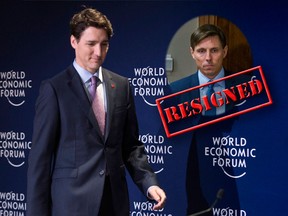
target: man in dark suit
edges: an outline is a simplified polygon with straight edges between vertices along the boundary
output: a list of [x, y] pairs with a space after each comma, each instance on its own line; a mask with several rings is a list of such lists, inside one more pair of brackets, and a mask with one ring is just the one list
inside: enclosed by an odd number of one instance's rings
[[[110, 21], [100, 12], [91, 8], [87, 8], [74, 15], [70, 22], [71, 34], [71, 44], [75, 51], [75, 61], [66, 70], [42, 83], [36, 105], [36, 112], [34, 121], [33, 144], [29, 157], [27, 195], [27, 216], [129, 216], [129, 202], [127, 186], [125, 175], [125, 167], [129, 172], [132, 178], [141, 191], [150, 199], [156, 201], [153, 209], [158, 210], [163, 208], [166, 198], [165, 192], [159, 186], [155, 175], [147, 161], [143, 144], [138, 141], [138, 128], [137, 121], [132, 93], [127, 79], [106, 69], [102, 68], [109, 46], [109, 41], [113, 34], [113, 30]], [[103, 123], [97, 118], [100, 108], [93, 112], [95, 102], [93, 100], [94, 95], [90, 95], [89, 91], [94, 85], [91, 81], [93, 76], [97, 76], [97, 91], [100, 90], [100, 98], [102, 97], [104, 113], [102, 117]], [[101, 125], [105, 126], [101, 131]]]
[[[229, 132], [231, 128], [234, 119], [197, 129], [181, 137], [183, 142], [191, 142], [187, 163], [186, 181], [187, 203], [187, 215], [191, 215], [209, 208], [212, 203], [209, 204], [214, 198], [217, 191], [212, 191], [213, 197], [208, 199], [203, 192], [202, 185], [210, 185], [211, 188], [228, 187], [231, 192], [232, 187], [236, 188], [234, 180], [226, 179], [222, 172], [213, 167], [211, 170], [211, 162], [203, 157], [204, 148], [212, 141], [211, 137], [220, 137]], [[199, 27], [191, 34], [190, 43], [190, 49], [193, 60], [194, 59], [198, 69], [196, 73], [170, 84], [171, 93], [182, 91], [190, 88], [208, 83], [232, 74], [228, 71], [223, 67], [223, 61], [226, 56], [228, 51], [228, 47], [226, 43], [226, 37], [223, 31], [218, 26], [207, 24]], [[177, 122], [170, 128], [174, 132], [178, 130], [177, 127], [186, 128], [210, 121], [237, 110], [234, 103], [224, 104], [224, 105], [217, 107], [211, 115], [211, 110], [204, 110], [200, 113], [183, 120], [177, 126]], [[209, 84], [205, 86], [182, 94], [177, 97], [177, 102], [172, 102], [175, 104], [182, 103], [186, 101], [190, 101], [195, 98], [201, 98], [208, 95]], [[215, 83], [211, 88], [216, 92], [221, 92], [223, 89], [235, 86], [248, 80], [248, 76], [242, 76], [228, 79]], [[203, 215], [213, 215], [211, 211]], [[237, 200], [236, 195], [232, 199]], [[177, 142], [180, 140], [176, 138]]]

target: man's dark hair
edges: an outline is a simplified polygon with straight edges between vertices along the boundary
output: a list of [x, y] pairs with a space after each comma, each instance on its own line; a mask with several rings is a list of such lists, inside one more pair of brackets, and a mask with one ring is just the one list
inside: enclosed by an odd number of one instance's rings
[[205, 24], [201, 26], [198, 29], [192, 33], [190, 39], [190, 45], [193, 50], [194, 50], [195, 46], [201, 42], [204, 39], [210, 36], [218, 36], [220, 40], [221, 44], [223, 48], [225, 47], [227, 43], [226, 41], [226, 37], [223, 31], [218, 27], [214, 25], [210, 24]]
[[73, 16], [70, 22], [70, 33], [78, 40], [80, 39], [82, 32], [86, 30], [89, 27], [95, 27], [100, 29], [104, 29], [107, 33], [109, 40], [113, 35], [113, 29], [111, 24], [107, 17], [103, 14], [97, 10], [92, 8], [86, 8], [81, 11]]

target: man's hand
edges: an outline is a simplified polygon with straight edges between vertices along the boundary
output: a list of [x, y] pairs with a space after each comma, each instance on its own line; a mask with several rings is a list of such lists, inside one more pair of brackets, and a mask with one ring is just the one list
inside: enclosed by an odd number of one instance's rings
[[163, 208], [165, 204], [166, 199], [166, 195], [165, 193], [160, 187], [156, 186], [151, 186], [148, 190], [148, 194], [149, 198], [154, 200], [158, 203], [153, 206], [153, 210], [159, 210]]

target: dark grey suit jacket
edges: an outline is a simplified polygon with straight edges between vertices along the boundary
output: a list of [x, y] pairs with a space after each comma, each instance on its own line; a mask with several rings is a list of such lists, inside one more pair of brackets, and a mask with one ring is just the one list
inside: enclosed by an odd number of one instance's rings
[[97, 216], [103, 190], [105, 175], [109, 174], [112, 188], [113, 198], [117, 216], [129, 216], [129, 202], [127, 186], [125, 175], [125, 167], [129, 172], [132, 178], [142, 192], [146, 193], [149, 186], [158, 184], [156, 178], [147, 161], [143, 144], [138, 141], [138, 126], [132, 93], [127, 79], [103, 68], [103, 80], [106, 86], [107, 104], [106, 137], [102, 137], [100, 130], [81, 80], [72, 64], [69, 68], [52, 78], [42, 83], [36, 105], [36, 112], [34, 121], [33, 142], [29, 157], [27, 196], [27, 216]]

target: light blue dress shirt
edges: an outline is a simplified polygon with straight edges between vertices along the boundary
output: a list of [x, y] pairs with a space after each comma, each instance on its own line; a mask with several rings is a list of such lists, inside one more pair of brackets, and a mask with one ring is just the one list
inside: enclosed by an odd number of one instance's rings
[[[210, 81], [216, 80], [225, 76], [224, 73], [224, 69], [223, 66], [219, 74], [212, 80], [208, 78], [199, 70], [198, 69], [198, 74], [199, 84], [201, 85], [206, 83]], [[213, 88], [215, 92], [223, 92], [221, 91], [225, 89], [225, 81], [221, 81], [221, 82], [214, 83], [214, 84]], [[219, 115], [225, 113], [225, 105], [216, 108], [216, 115]], [[201, 98], [206, 95], [208, 88], [208, 86], [206, 86], [199, 89]], [[204, 112], [203, 110], [202, 115], [205, 115], [205, 111]], [[225, 104], [225, 99], [224, 102]]]
[[104, 108], [107, 113], [107, 103], [105, 87], [105, 83], [103, 82], [102, 67], [99, 67], [99, 69], [94, 75], [88, 71], [83, 68], [74, 60], [73, 65], [81, 78], [82, 81], [84, 86], [85, 86], [85, 90], [91, 102], [91, 97], [89, 91], [89, 87], [91, 86], [91, 82], [90, 78], [93, 76], [97, 76], [101, 81], [100, 87], [99, 85], [98, 88], [101, 87], [103, 88]]

